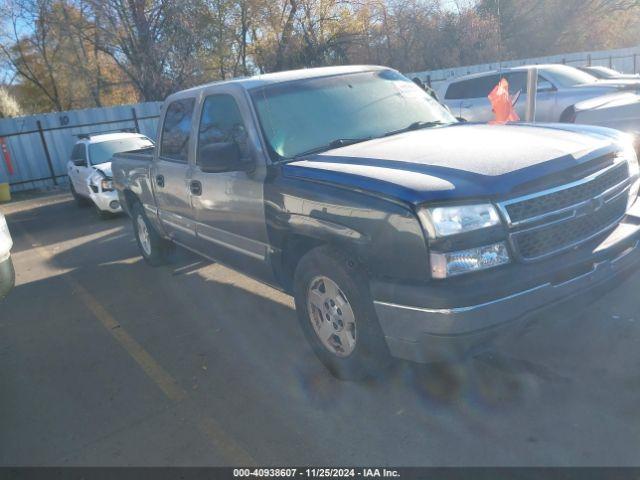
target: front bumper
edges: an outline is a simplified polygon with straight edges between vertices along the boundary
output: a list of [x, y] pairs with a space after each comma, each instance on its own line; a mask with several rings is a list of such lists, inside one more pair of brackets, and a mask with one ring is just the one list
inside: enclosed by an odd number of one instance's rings
[[14, 286], [15, 282], [15, 272], [11, 256], [0, 262], [0, 300], [5, 297]]
[[101, 211], [113, 213], [118, 213], [122, 212], [121, 204], [119, 200], [117, 191], [99, 191], [98, 193], [94, 193], [90, 188], [90, 197], [97, 207]]
[[[539, 275], [533, 284], [526, 285], [521, 277], [528, 277], [524, 266], [512, 265], [509, 276], [502, 275], [502, 282], [516, 284], [521, 289], [493, 298], [486, 298], [477, 303], [431, 307], [425, 306], [425, 296], [431, 296], [434, 300], [441, 300], [443, 290], [429, 291], [430, 286], [424, 286], [422, 296], [415, 287], [409, 288], [393, 287], [393, 295], [375, 296], [385, 288], [373, 287], [375, 309], [391, 353], [395, 357], [420, 362], [456, 358], [479, 346], [491, 341], [514, 328], [526, 326], [536, 312], [571, 299], [575, 305], [583, 305], [575, 300], [580, 297], [590, 300], [599, 292], [606, 292], [624, 276], [634, 272], [640, 264], [640, 216], [629, 215], [611, 232], [588, 247], [589, 252], [582, 252], [582, 256], [561, 255], [552, 259], [557, 269], [543, 281]], [[487, 283], [491, 284], [491, 272], [473, 274], [479, 288], [486, 288]], [[403, 302], [394, 302], [393, 297], [399, 298]], [[470, 277], [465, 288], [469, 288]]]

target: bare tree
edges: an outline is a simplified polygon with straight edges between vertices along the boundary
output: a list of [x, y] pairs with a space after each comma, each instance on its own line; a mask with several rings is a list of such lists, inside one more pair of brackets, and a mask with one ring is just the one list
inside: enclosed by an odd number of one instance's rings
[[[0, 42], [0, 50], [5, 58], [20, 76], [30, 82], [43, 94], [47, 97], [56, 109], [62, 110], [64, 106], [59, 87], [58, 80], [54, 74], [60, 43], [52, 35], [51, 25], [48, 21], [53, 3], [49, 0], [13, 0], [6, 3], [0, 13], [9, 24], [5, 36], [5, 41]], [[32, 31], [30, 35], [22, 33], [27, 26], [32, 26]]]

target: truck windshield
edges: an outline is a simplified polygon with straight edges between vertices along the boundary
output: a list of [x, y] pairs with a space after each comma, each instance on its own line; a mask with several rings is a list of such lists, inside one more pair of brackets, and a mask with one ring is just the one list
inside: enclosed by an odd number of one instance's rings
[[379, 137], [392, 133], [398, 133], [418, 124], [428, 127], [456, 122], [455, 118], [440, 104], [427, 93], [407, 78], [391, 70], [383, 70], [300, 80], [258, 88], [251, 93], [262, 128], [274, 161], [288, 160], [307, 152], [317, 152], [338, 146], [336, 139], [366, 139]]
[[117, 153], [136, 150], [153, 146], [153, 143], [148, 138], [134, 137], [114, 140], [110, 140], [102, 142], [90, 144], [89, 149], [89, 159], [92, 166], [111, 161], [112, 156]]

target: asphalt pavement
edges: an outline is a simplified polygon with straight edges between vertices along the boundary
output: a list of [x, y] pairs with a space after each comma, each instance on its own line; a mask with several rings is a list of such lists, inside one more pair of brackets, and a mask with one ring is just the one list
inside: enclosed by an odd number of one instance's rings
[[141, 260], [126, 216], [100, 221], [91, 208], [78, 208], [68, 194], [56, 194], [2, 205], [15, 243], [13, 257], [17, 274], [16, 288], [0, 306], [0, 465], [306, 465], [491, 466], [640, 465], [640, 316], [638, 312], [640, 272], [589, 305], [570, 305], [539, 317], [534, 328], [505, 338], [489, 350], [461, 363], [424, 365], [398, 362], [390, 372], [365, 383], [342, 382], [332, 378], [316, 359], [298, 327], [290, 297], [224, 267], [178, 249], [170, 265], [154, 269]]

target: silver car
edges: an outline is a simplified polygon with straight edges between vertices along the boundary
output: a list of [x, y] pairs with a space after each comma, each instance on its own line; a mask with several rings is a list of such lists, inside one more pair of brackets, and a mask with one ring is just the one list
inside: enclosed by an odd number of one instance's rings
[[640, 74], [626, 74], [613, 69], [602, 66], [586, 66], [582, 67], [576, 67], [583, 71], [592, 75], [598, 79], [603, 80], [633, 80], [640, 81]]
[[[598, 80], [593, 76], [574, 67], [553, 64], [551, 65], [538, 65], [538, 75], [536, 120], [544, 122], [572, 121], [574, 113], [572, 106], [579, 102], [631, 88], [627, 81], [608, 81]], [[519, 94], [515, 107], [520, 118], [524, 119], [527, 100], [527, 71], [535, 66], [522, 66], [456, 78], [445, 85], [440, 91], [443, 101], [456, 117], [475, 122], [485, 122], [495, 118], [487, 96], [503, 76], [508, 80], [511, 95], [515, 97]]]

